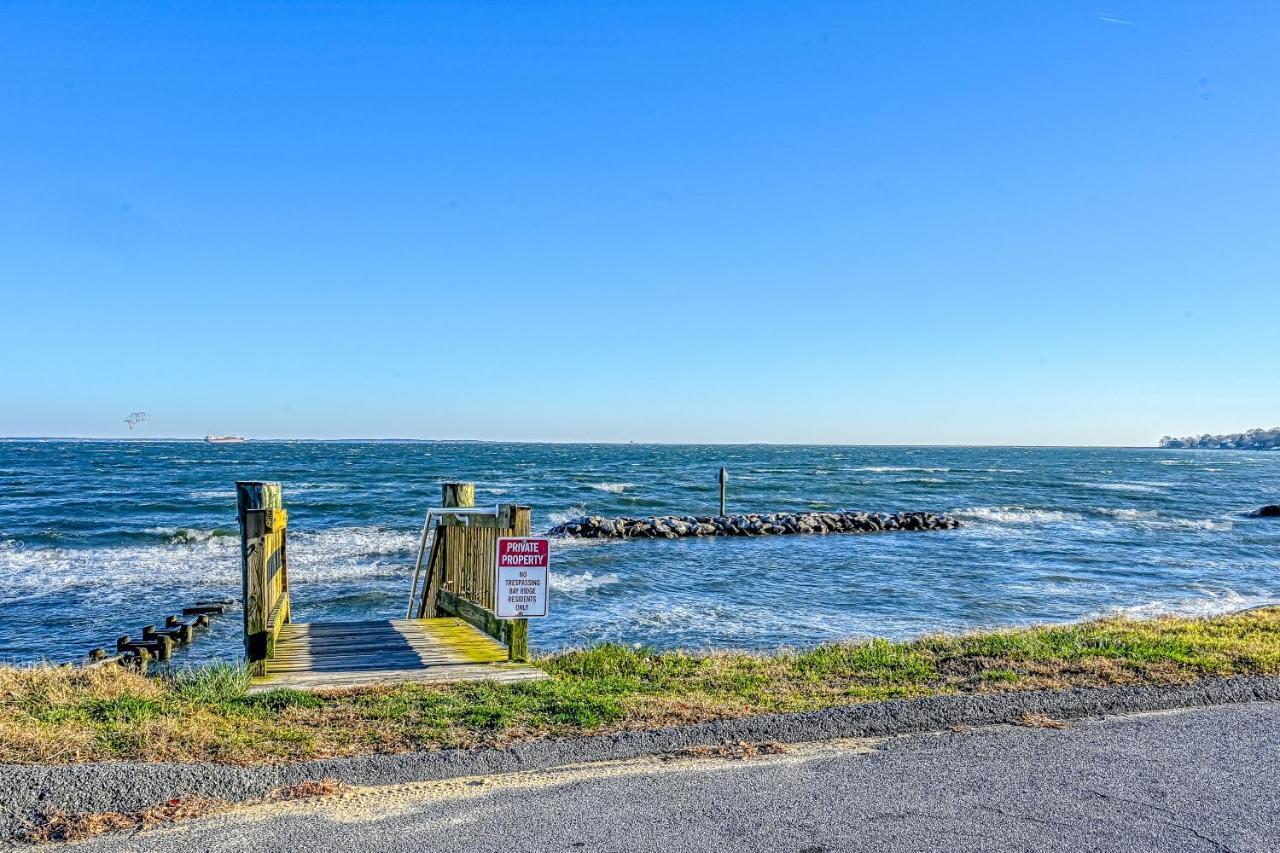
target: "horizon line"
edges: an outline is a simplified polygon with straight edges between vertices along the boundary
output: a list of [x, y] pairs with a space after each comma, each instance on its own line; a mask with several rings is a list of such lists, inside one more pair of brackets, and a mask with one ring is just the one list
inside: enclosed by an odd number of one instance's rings
[[[650, 446], [719, 446], [838, 447], [925, 448], [1105, 449], [1207, 449], [1203, 448], [1162, 448], [1155, 444], [1048, 444], [927, 442], [923, 443], [861, 442], [749, 441], [696, 441], [493, 439], [463, 438], [357, 437], [278, 437], [250, 438], [232, 444], [253, 444], [294, 442], [337, 443], [433, 443], [468, 444], [559, 445]], [[90, 442], [177, 442], [212, 443], [201, 437], [148, 436], [0, 436], [0, 442]]]

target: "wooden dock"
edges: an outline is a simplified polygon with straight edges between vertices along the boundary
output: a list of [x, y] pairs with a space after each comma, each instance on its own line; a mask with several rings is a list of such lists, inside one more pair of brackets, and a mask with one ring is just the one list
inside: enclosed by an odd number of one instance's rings
[[544, 671], [528, 664], [509, 662], [509, 648], [460, 618], [449, 617], [423, 619], [297, 624], [284, 625], [275, 641], [273, 657], [265, 662], [265, 673], [253, 679], [253, 691], [286, 688], [310, 690], [337, 690], [389, 683], [418, 682], [423, 683], [484, 680], [515, 681], [548, 677]]
[[[529, 536], [531, 509], [512, 504], [485, 510], [474, 509], [474, 485], [461, 483], [443, 484], [442, 507], [462, 512], [438, 514], [434, 531], [428, 525], [436, 509], [427, 514], [406, 613], [417, 618], [323, 623], [294, 623], [288, 568], [288, 512], [284, 509], [279, 482], [241, 481], [236, 484], [241, 535], [245, 657], [253, 674], [252, 689], [340, 690], [387, 683], [497, 680], [510, 681], [545, 678], [547, 673], [529, 664], [527, 619], [501, 619], [496, 616], [494, 584], [496, 542], [502, 536]], [[421, 593], [418, 597], [418, 571], [425, 568]]]

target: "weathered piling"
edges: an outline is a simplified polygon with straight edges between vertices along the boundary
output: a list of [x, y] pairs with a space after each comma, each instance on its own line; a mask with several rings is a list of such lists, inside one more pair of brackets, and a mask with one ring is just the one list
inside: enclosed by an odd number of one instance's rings
[[165, 617], [164, 628], [158, 628], [153, 624], [144, 626], [141, 631], [141, 640], [134, 640], [128, 635], [121, 635], [116, 642], [116, 655], [110, 656], [105, 648], [99, 647], [91, 650], [88, 655], [89, 663], [94, 664], [113, 662], [137, 666], [143, 670], [152, 658], [162, 661], [168, 661], [176, 647], [194, 642], [197, 636], [197, 631], [209, 627], [211, 615], [223, 614], [230, 603], [225, 602], [199, 602], [193, 606], [181, 608], [184, 614], [195, 616], [190, 622], [184, 622], [179, 616], [171, 614]]
[[264, 661], [274, 656], [275, 643], [283, 626], [291, 621], [287, 553], [287, 513], [282, 505], [280, 484], [273, 482], [239, 481], [236, 485], [242, 548], [242, 594], [245, 648], [246, 659], [257, 674], [263, 671]]
[[229, 606], [227, 603], [217, 602], [219, 603], [199, 603], [195, 605], [182, 608], [182, 615], [204, 616], [206, 623], [208, 615], [220, 615], [224, 614]]
[[931, 531], [955, 529], [961, 526], [959, 520], [945, 514], [928, 512], [876, 513], [854, 512], [800, 512], [717, 516], [656, 516], [645, 518], [606, 518], [598, 516], [584, 516], [553, 527], [547, 535], [581, 538], [625, 539], [630, 538], [667, 538], [848, 533], [875, 533], [893, 531]]

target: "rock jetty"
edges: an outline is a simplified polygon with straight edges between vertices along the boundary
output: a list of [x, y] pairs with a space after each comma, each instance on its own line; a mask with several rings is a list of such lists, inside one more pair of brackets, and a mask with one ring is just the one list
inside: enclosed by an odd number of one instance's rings
[[749, 536], [842, 533], [873, 533], [889, 531], [927, 531], [953, 529], [961, 526], [959, 520], [947, 515], [927, 512], [877, 513], [853, 512], [802, 512], [716, 516], [657, 516], [645, 518], [606, 518], [598, 516], [584, 516], [553, 527], [547, 535], [597, 539], [710, 537], [715, 536]]

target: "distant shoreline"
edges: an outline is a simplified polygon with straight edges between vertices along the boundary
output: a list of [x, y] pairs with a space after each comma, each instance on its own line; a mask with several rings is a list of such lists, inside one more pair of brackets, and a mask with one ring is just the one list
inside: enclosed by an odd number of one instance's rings
[[1280, 450], [1280, 427], [1274, 427], [1270, 430], [1257, 428], [1241, 433], [1216, 435], [1206, 434], [1195, 436], [1178, 437], [1164, 436], [1158, 441], [1158, 447], [1164, 449], [1248, 450]]

